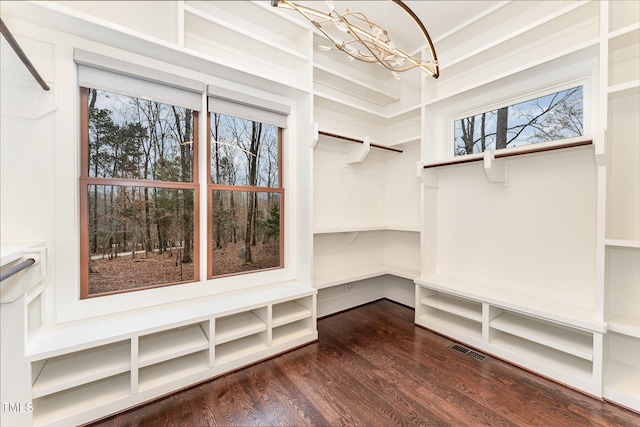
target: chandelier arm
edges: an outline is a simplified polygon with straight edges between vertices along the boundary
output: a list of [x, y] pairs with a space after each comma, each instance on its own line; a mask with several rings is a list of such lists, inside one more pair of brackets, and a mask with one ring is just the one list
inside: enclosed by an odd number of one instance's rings
[[[343, 16], [336, 12], [336, 13], [349, 29], [354, 28], [360, 31], [352, 31], [351, 33], [358, 43], [365, 46], [367, 49], [375, 59], [370, 59], [366, 57], [354, 55], [340, 45], [336, 43], [337, 48], [349, 55], [364, 62], [373, 63], [380, 63], [385, 68], [390, 71], [398, 72], [402, 72], [410, 70], [414, 68], [420, 68], [425, 69], [435, 77], [436, 69], [430, 66], [424, 61], [413, 58], [401, 50], [399, 49], [384, 49], [390, 53], [402, 57], [413, 64], [409, 66], [401, 68], [389, 66], [386, 60], [378, 55], [374, 49], [370, 48], [369, 43], [370, 43], [376, 46], [376, 43], [363, 40], [358, 33], [363, 32], [366, 34], [363, 30], [350, 24]], [[433, 67], [437, 67], [436, 63]]]
[[[429, 73], [435, 78], [439, 78], [439, 66], [434, 47], [430, 37], [423, 24], [414, 12], [400, 0], [390, 0], [395, 4], [402, 8], [418, 26], [426, 41], [431, 54], [432, 60], [415, 59], [396, 47], [389, 37], [387, 30], [372, 22], [362, 12], [352, 12], [348, 10], [343, 16], [334, 9], [329, 14], [301, 5], [297, 5], [286, 0], [271, 0], [272, 6], [286, 8], [295, 10], [301, 14], [311, 23], [330, 41], [334, 44], [335, 48], [345, 53], [350, 57], [368, 63], [379, 63], [385, 68], [393, 72], [402, 72], [415, 68], [419, 68]], [[332, 21], [336, 25], [336, 19], [343, 25], [354, 40], [340, 43], [333, 38], [321, 25]], [[368, 32], [349, 22], [346, 17], [351, 17], [368, 24], [371, 29], [376, 28], [375, 33]], [[390, 65], [389, 60], [384, 58], [386, 52], [391, 57], [398, 57], [413, 64], [405, 67], [399, 65]], [[359, 49], [354, 53], [347, 49], [346, 45], [354, 42], [363, 45], [371, 56], [367, 55]], [[317, 22], [311, 17], [318, 18]], [[383, 40], [379, 37], [384, 34]]]
[[432, 41], [427, 31], [422, 22], [412, 10], [400, 0], [390, 0], [404, 10], [414, 21], [418, 26], [427, 42], [433, 60], [434, 66], [434, 72], [433, 77], [437, 79], [439, 76], [439, 69], [437, 57], [435, 49]]

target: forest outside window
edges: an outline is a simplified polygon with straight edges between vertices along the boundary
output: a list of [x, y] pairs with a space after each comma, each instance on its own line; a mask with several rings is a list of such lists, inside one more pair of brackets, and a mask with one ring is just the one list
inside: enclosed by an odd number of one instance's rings
[[282, 138], [288, 107], [255, 99], [250, 99], [221, 88], [209, 87], [209, 123], [208, 248], [208, 277], [211, 278], [283, 267], [284, 217], [284, 189], [282, 183]]
[[[172, 80], [172, 76], [119, 61], [86, 55], [81, 50], [75, 61], [79, 63], [82, 167], [80, 182], [81, 260], [81, 299], [121, 292], [195, 281], [199, 279], [197, 148], [198, 109], [203, 91], [191, 91], [186, 97], [174, 96], [175, 86], [164, 92], [164, 86], [143, 79], [151, 74], [150, 78]], [[105, 64], [127, 70], [128, 76], [106, 68]], [[142, 79], [130, 78], [132, 69], [142, 75]], [[145, 99], [131, 94], [144, 89]]]
[[459, 156], [493, 150], [509, 148], [524, 145], [564, 139], [583, 135], [583, 86], [578, 86], [544, 96], [461, 119], [454, 122], [454, 155]]

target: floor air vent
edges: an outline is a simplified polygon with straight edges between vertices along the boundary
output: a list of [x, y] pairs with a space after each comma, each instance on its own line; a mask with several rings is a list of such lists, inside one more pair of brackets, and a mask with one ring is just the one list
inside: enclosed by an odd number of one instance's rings
[[487, 357], [483, 355], [478, 353], [458, 344], [455, 344], [450, 347], [454, 350], [471, 357], [477, 360], [483, 360]]

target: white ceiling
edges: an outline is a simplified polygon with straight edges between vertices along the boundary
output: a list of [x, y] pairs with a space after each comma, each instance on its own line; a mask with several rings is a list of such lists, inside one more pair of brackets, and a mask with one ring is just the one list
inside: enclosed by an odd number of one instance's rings
[[[502, 2], [497, 0], [408, 0], [403, 2], [419, 17], [437, 48], [437, 40], [452, 30], [473, 19]], [[426, 44], [418, 28], [404, 11], [390, 0], [361, 1], [355, 0], [334, 0], [334, 6], [337, 12], [344, 13], [348, 8], [352, 12], [363, 12], [369, 20], [387, 29], [391, 38], [399, 48], [408, 52], [416, 50]], [[290, 0], [294, 3], [307, 6], [323, 12], [330, 11], [324, 1], [320, 0], [310, 1], [304, 1]], [[300, 15], [291, 10], [291, 14]]]

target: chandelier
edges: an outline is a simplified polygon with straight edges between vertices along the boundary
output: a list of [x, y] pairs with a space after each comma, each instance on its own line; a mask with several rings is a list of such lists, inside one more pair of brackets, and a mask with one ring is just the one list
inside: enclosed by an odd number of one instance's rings
[[319, 45], [318, 48], [325, 51], [338, 50], [347, 54], [350, 60], [356, 59], [368, 63], [378, 63], [391, 72], [396, 79], [401, 78], [398, 73], [418, 68], [435, 78], [439, 76], [438, 62], [433, 44], [423, 24], [413, 11], [400, 0], [391, 0], [408, 14], [419, 28], [426, 41], [431, 58], [426, 60], [412, 57], [398, 48], [391, 39], [386, 29], [370, 21], [363, 12], [352, 12], [348, 9], [342, 14], [336, 11], [332, 0], [325, 0], [330, 12], [325, 13], [318, 10], [284, 0], [272, 0], [271, 6], [294, 10], [301, 14], [319, 30], [326, 38], [332, 42], [334, 46]]

